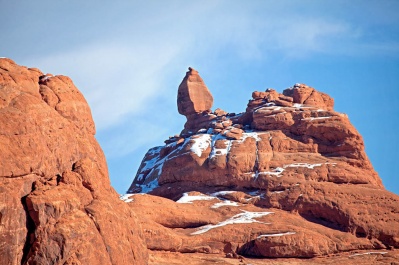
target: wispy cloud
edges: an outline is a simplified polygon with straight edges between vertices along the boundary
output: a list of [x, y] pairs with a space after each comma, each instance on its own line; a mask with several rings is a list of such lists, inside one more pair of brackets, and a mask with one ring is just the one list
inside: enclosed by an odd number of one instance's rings
[[[83, 42], [70, 48], [60, 47], [44, 55], [33, 56], [24, 62], [55, 74], [65, 74], [71, 76], [90, 103], [97, 127], [100, 131], [114, 129], [131, 117], [145, 116], [165, 99], [164, 94], [175, 93], [179, 80], [169, 78], [178, 74], [183, 77], [182, 70], [193, 62], [207, 63], [213, 72], [217, 67], [224, 67], [226, 63], [217, 61], [219, 54], [224, 53], [236, 57], [236, 61], [267, 60], [277, 54], [284, 58], [304, 58], [322, 54], [355, 54], [360, 51], [390, 52], [397, 51], [398, 43], [379, 44], [368, 46], [360, 43], [364, 33], [358, 26], [338, 17], [331, 17], [297, 12], [298, 5], [289, 5], [262, 1], [242, 6], [242, 2], [220, 1], [211, 1], [206, 5], [194, 2], [181, 5], [178, 1], [171, 5], [162, 4], [156, 5], [151, 4], [143, 5], [133, 13], [130, 20], [125, 16], [119, 21], [115, 21], [114, 31], [92, 41]], [[157, 107], [157, 112], [175, 108], [174, 99], [161, 107]], [[92, 27], [102, 27], [101, 23], [80, 30], [82, 35], [88, 34]], [[158, 15], [149, 17], [139, 13], [149, 9]], [[150, 126], [152, 130], [159, 131], [160, 127]], [[125, 146], [124, 153], [134, 150]], [[127, 139], [121, 134], [121, 141]]]
[[118, 124], [122, 120], [124, 116], [130, 113], [139, 113], [144, 110], [151, 97], [163, 90], [162, 83], [164, 78], [162, 71], [166, 66], [176, 55], [176, 48], [168, 46], [158, 50], [153, 46], [138, 43], [134, 46], [127, 47], [117, 43], [106, 43], [85, 46], [81, 47], [77, 50], [48, 55], [47, 57], [33, 58], [29, 64], [37, 66], [44, 70], [51, 69], [52, 73], [57, 74], [61, 73], [72, 77], [75, 83], [82, 91], [92, 107], [93, 114], [99, 129], [103, 129]]
[[[362, 85], [356, 78], [369, 75], [367, 69], [359, 74], [357, 66], [363, 62], [379, 75], [383, 82], [375, 81], [376, 85], [385, 82], [386, 87], [394, 88], [396, 83], [395, 70], [372, 68], [374, 62], [384, 58], [393, 66], [399, 55], [399, 17], [396, 13], [399, 7], [399, 0], [374, 1], [354, 0], [315, 1], [311, 0], [281, 0], [277, 1], [255, 0], [244, 2], [240, 0], [166, 1], [117, 1], [99, 4], [92, 0], [84, 1], [71, 0], [66, 1], [46, 1], [45, 7], [32, 1], [26, 1], [23, 5], [14, 1], [4, 1], [0, 10], [0, 29], [4, 36], [0, 43], [0, 55], [12, 58], [19, 64], [36, 67], [48, 72], [70, 76], [89, 102], [97, 126], [97, 136], [116, 175], [112, 183], [124, 191], [128, 184], [119, 182], [125, 177], [133, 175], [132, 164], [139, 164], [146, 149], [155, 145], [160, 145], [167, 136], [179, 133], [186, 118], [177, 114], [176, 101], [177, 86], [183, 77], [187, 66], [192, 66], [199, 70], [215, 97], [215, 107], [221, 107], [228, 111], [242, 111], [248, 97], [253, 90], [270, 84], [278, 89], [290, 82], [305, 82], [309, 79], [325, 85], [323, 78], [335, 78], [335, 71], [341, 74], [333, 85], [344, 87], [349, 84], [354, 95], [363, 92], [370, 82]], [[326, 69], [317, 69], [321, 65], [326, 65]], [[384, 115], [375, 110], [376, 115]]]

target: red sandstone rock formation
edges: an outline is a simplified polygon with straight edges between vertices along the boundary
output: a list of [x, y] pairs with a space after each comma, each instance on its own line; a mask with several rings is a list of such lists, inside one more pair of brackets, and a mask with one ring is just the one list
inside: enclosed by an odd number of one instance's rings
[[[179, 86], [178, 91], [177, 104], [179, 113], [186, 116], [187, 122], [185, 126], [185, 130], [189, 131], [193, 123], [196, 124], [202, 120], [204, 116], [203, 113], [211, 113], [211, 108], [213, 104], [213, 98], [210, 92], [196, 70], [190, 67], [188, 72], [187, 72], [185, 77]], [[209, 121], [209, 117], [205, 115], [207, 121]]]
[[[188, 119], [182, 133], [165, 141], [166, 145], [149, 149], [128, 192], [133, 193], [147, 193], [168, 198], [164, 199], [148, 195], [132, 195], [132, 202], [128, 204], [145, 218], [141, 220], [149, 249], [173, 251], [184, 253], [206, 253], [230, 256], [289, 258], [309, 258], [354, 251], [385, 251], [391, 248], [399, 248], [399, 197], [385, 190], [365, 153], [362, 137], [350, 123], [347, 115], [333, 111], [333, 98], [306, 85], [297, 84], [281, 93], [271, 89], [261, 92], [254, 92], [245, 112], [238, 114], [230, 114], [223, 111], [197, 113], [195, 119]], [[192, 198], [193, 203], [182, 203], [188, 198]]]
[[180, 114], [187, 116], [209, 110], [213, 104], [213, 98], [210, 92], [196, 70], [190, 67], [188, 72], [187, 72], [185, 77], [181, 83], [178, 89], [178, 95], [177, 99], [178, 105], [178, 110]]
[[[253, 259], [249, 257], [274, 257], [282, 264], [305, 263], [300, 258], [309, 258], [313, 264], [394, 264], [399, 261], [399, 205], [398, 196], [386, 191], [364, 152], [363, 140], [345, 115], [333, 111], [333, 101], [330, 97], [307, 86], [298, 84], [281, 94], [271, 89], [264, 92], [254, 92], [245, 112], [238, 114], [227, 113], [219, 109], [213, 113], [209, 110], [212, 104], [198, 96], [190, 96], [196, 110], [192, 113], [186, 113], [187, 122], [182, 133], [167, 140], [165, 146], [153, 148], [149, 150], [129, 191], [151, 193], [125, 196], [122, 202], [110, 185], [104, 155], [94, 137], [95, 130], [89, 107], [82, 95], [69, 78], [62, 76], [43, 75], [38, 69], [22, 67], [7, 59], [0, 59], [0, 243], [0, 264], [147, 264], [146, 245], [150, 252], [149, 264], [243, 264], [269, 264], [269, 260]], [[185, 79], [204, 82], [192, 68]]]
[[148, 256], [139, 225], [133, 212], [125, 203], [119, 200], [118, 195], [110, 185], [105, 158], [101, 149], [94, 137], [95, 129], [90, 110], [83, 96], [68, 77], [45, 75], [38, 69], [20, 66], [8, 59], [0, 59], [0, 209], [0, 264], [145, 264]]

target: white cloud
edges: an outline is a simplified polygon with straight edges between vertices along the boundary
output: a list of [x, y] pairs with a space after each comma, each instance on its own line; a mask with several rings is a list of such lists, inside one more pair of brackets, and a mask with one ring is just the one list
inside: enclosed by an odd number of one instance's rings
[[[177, 88], [178, 83], [168, 83], [168, 75], [174, 75], [178, 72], [183, 76], [182, 70], [191, 62], [207, 62], [210, 67], [223, 66], [223, 62], [217, 62], [219, 54], [227, 51], [230, 56], [237, 56], [236, 61], [246, 61], [269, 58], [272, 54], [279, 53], [282, 58], [305, 57], [318, 53], [345, 53], [339, 43], [343, 41], [354, 41], [361, 36], [359, 31], [344, 21], [329, 18], [313, 17], [295, 12], [295, 5], [283, 9], [284, 5], [259, 2], [254, 5], [242, 5], [235, 2], [216, 1], [203, 5], [199, 3], [186, 3], [182, 6], [175, 3], [172, 7], [149, 5], [158, 16], [148, 17], [143, 15], [133, 16], [131, 21], [124, 19], [122, 25], [116, 24], [114, 28], [127, 27], [126, 32], [117, 29], [114, 36], [105, 35], [93, 42], [86, 42], [74, 48], [67, 50], [61, 48], [43, 56], [31, 58], [25, 63], [58, 74], [65, 74], [71, 77], [90, 103], [98, 130], [113, 128], [121, 123], [127, 116], [145, 113], [162, 98], [162, 93], [168, 93]], [[90, 27], [82, 30], [90, 31]], [[278, 12], [272, 12], [275, 7]], [[357, 47], [348, 45], [353, 49]]]
[[84, 46], [76, 50], [49, 55], [45, 57], [31, 59], [27, 64], [37, 66], [43, 70], [50, 69], [53, 74], [63, 74], [71, 77], [90, 103], [92, 110], [98, 129], [102, 129], [114, 126], [121, 122], [124, 116], [130, 113], [139, 113], [146, 108], [150, 98], [163, 90], [162, 83], [165, 77], [163, 71], [168, 64], [176, 55], [176, 48], [169, 46], [158, 48], [144, 44], [137, 43], [133, 46], [128, 47], [124, 46], [119, 43], [104, 43], [100, 44]]
[[[179, 1], [121, 1], [104, 3], [93, 8], [93, 2], [83, 5], [75, 0], [71, 0], [61, 4], [54, 1], [48, 4], [44, 13], [42, 6], [36, 4], [4, 8], [0, 10], [6, 22], [1, 25], [5, 35], [0, 44], [1, 56], [9, 56], [18, 63], [33, 67], [56, 74], [62, 74], [70, 76], [89, 102], [95, 119], [99, 139], [114, 172], [113, 185], [118, 185], [123, 178], [132, 175], [131, 166], [140, 163], [144, 150], [154, 145], [161, 145], [167, 136], [177, 133], [183, 128], [184, 117], [177, 114], [176, 101], [177, 88], [188, 65], [198, 69], [214, 94], [215, 102], [219, 101], [227, 111], [241, 111], [255, 86], [270, 85], [253, 79], [263, 75], [271, 78], [273, 86], [290, 80], [290, 69], [302, 61], [316, 73], [312, 63], [319, 63], [334, 56], [357, 57], [365, 58], [387, 56], [393, 57], [399, 55], [397, 1], [388, 1], [363, 4], [345, 0], [325, 1], [304, 0], [258, 1], [211, 0], [185, 2]], [[113, 163], [124, 160], [133, 162], [129, 163]], [[64, 11], [62, 16], [58, 15], [60, 8]], [[128, 188], [124, 182], [121, 189]], [[208, 75], [214, 83], [207, 81]]]
[[100, 134], [100, 138], [102, 135], [107, 139], [104, 139], [104, 143], [102, 147], [110, 157], [119, 157], [124, 156], [137, 150], [144, 146], [159, 145], [163, 144], [162, 140], [159, 142], [159, 137], [168, 133], [170, 129], [164, 124], [158, 123], [157, 119], [148, 120], [141, 118], [137, 118], [129, 121], [129, 124], [125, 124], [116, 132], [108, 134]]

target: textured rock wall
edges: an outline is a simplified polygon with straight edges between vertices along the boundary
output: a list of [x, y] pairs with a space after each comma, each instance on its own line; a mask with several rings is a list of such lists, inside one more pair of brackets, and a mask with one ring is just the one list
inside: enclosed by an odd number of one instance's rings
[[118, 195], [110, 185], [105, 157], [94, 136], [95, 128], [89, 107], [83, 96], [68, 77], [45, 75], [38, 69], [19, 66], [9, 59], [0, 59], [0, 191], [0, 259], [2, 264], [146, 264], [147, 252], [134, 212], [118, 199]]
[[353, 251], [385, 251], [399, 247], [399, 197], [385, 190], [379, 177], [365, 154], [362, 137], [352, 125], [346, 115], [333, 110], [334, 101], [331, 97], [304, 84], [296, 84], [281, 94], [271, 88], [263, 92], [254, 91], [244, 113], [228, 113], [220, 109], [190, 115], [181, 134], [169, 138], [163, 146], [152, 148], [147, 152], [128, 193], [147, 193], [151, 195], [131, 195], [129, 205], [143, 216], [142, 222], [148, 247], [152, 250], [164, 250], [185, 253], [202, 253], [224, 255], [235, 258], [239, 257], [312, 258], [334, 254], [340, 255]]

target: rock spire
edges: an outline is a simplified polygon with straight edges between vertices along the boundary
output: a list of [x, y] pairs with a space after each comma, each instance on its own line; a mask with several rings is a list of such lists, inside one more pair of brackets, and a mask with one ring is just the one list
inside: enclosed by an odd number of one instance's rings
[[189, 67], [189, 70], [179, 86], [178, 91], [177, 104], [178, 108], [178, 112], [183, 115], [187, 116], [203, 112], [208, 110], [212, 107], [213, 103], [213, 99], [212, 95], [208, 89], [204, 82], [195, 69]]

